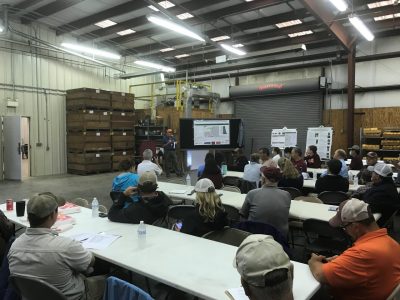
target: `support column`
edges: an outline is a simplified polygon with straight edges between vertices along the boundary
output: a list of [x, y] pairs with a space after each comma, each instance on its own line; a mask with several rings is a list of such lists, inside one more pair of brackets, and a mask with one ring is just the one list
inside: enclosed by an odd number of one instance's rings
[[356, 46], [354, 45], [350, 50], [348, 56], [348, 84], [347, 88], [348, 102], [347, 125], [347, 146], [350, 147], [354, 144], [354, 119], [355, 97], [355, 60]]

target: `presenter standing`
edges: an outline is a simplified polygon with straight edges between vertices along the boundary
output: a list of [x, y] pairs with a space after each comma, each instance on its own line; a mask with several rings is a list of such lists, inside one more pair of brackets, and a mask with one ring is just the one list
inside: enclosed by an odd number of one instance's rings
[[170, 176], [171, 164], [177, 176], [181, 177], [183, 175], [182, 174], [178, 166], [177, 160], [176, 149], [177, 142], [176, 139], [173, 134], [173, 129], [169, 128], [163, 138], [164, 157], [165, 167], [165, 172], [168, 179]]

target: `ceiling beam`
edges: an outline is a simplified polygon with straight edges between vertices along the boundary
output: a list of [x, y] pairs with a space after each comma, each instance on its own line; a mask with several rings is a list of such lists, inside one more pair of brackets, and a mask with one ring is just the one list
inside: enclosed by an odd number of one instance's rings
[[[138, 27], [148, 23], [147, 16], [141, 16], [136, 18], [125, 21], [113, 26], [103, 29], [98, 29], [88, 33], [81, 36], [81, 38], [86, 39], [93, 39], [110, 35], [129, 28], [135, 30], [135, 27]], [[201, 1], [191, 1], [177, 5], [168, 9], [171, 13], [176, 14], [180, 14], [186, 12], [192, 12], [196, 10], [204, 8], [213, 4], [227, 2], [231, 0], [203, 0]]]
[[77, 20], [68, 23], [56, 28], [57, 35], [70, 32], [91, 25], [104, 20], [110, 18], [120, 15], [125, 14], [130, 11], [139, 9], [143, 8], [147, 6], [146, 2], [142, 0], [131, 0], [131, 1], [115, 6], [111, 8]]
[[83, 0], [59, 0], [50, 3], [41, 7], [34, 11], [26, 14], [21, 17], [21, 22], [24, 24], [28, 24], [33, 21], [52, 15], [67, 8], [75, 5], [79, 3], [85, 1]]
[[[296, 18], [302, 19], [310, 14], [308, 12], [306, 9], [300, 9], [299, 11], [293, 12], [284, 13], [273, 16], [266, 17], [255, 20], [247, 21], [235, 24], [235, 28], [237, 28], [242, 31], [254, 29], [269, 26]], [[132, 48], [126, 51], [132, 51], [141, 53], [148, 52], [150, 48], [158, 51], [161, 49], [166, 48], [166, 46], [171, 47], [182, 44], [187, 43], [187, 38], [180, 37], [180, 38], [171, 39], [162, 41], [162, 44], [159, 45], [153, 44]], [[231, 26], [227, 26], [220, 28], [207, 31], [204, 34], [210, 37], [214, 37], [221, 34], [221, 32], [228, 32], [231, 30]], [[143, 32], [142, 31], [143, 35], [133, 37], [132, 35], [132, 39], [128, 41], [130, 42], [153, 33], [159, 33], [161, 31], [147, 30]], [[195, 24], [189, 24], [192, 26]]]
[[15, 9], [20, 10], [24, 10], [41, 2], [45, 0], [25, 0], [18, 4], [12, 7]]
[[322, 21], [333, 34], [341, 43], [345, 48], [346, 50], [350, 51], [352, 48], [354, 43], [354, 39], [340, 22], [341, 21], [335, 20], [335, 16], [332, 12], [333, 7], [328, 7], [328, 2], [326, 1], [304, 0], [300, 0], [301, 3], [318, 19]]

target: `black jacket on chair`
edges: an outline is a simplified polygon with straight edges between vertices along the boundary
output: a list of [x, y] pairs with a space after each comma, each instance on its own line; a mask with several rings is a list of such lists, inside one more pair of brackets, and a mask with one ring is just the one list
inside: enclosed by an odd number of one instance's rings
[[373, 213], [381, 213], [382, 215], [378, 222], [381, 227], [390, 217], [397, 209], [400, 209], [400, 198], [395, 185], [391, 177], [387, 177], [382, 180], [379, 184], [374, 184], [370, 189], [366, 191], [363, 197], [364, 201], [369, 204]]
[[205, 221], [204, 217], [200, 215], [199, 210], [199, 206], [196, 206], [196, 209], [188, 216], [183, 221], [181, 232], [196, 236], [202, 236], [208, 232], [222, 229], [228, 225], [227, 212], [220, 210], [217, 211], [213, 221]]

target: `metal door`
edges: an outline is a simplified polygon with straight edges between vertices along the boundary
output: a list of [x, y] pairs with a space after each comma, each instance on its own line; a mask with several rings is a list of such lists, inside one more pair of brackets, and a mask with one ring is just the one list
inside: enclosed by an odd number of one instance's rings
[[22, 169], [21, 134], [21, 116], [4, 116], [3, 119], [3, 125], [4, 165], [4, 179], [13, 180], [22, 180]]

